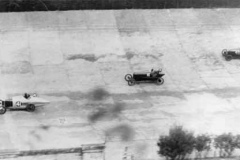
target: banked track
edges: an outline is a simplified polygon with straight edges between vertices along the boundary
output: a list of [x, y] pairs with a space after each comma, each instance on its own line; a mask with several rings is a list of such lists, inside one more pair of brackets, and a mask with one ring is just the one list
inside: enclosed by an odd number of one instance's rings
[[[227, 62], [220, 56], [223, 48], [237, 48], [240, 44], [240, 28], [239, 9], [179, 9], [174, 10], [130, 10], [43, 12], [21, 13], [0, 13], [0, 35], [1, 93], [2, 97], [29, 92], [36, 92], [41, 96], [51, 101], [49, 105], [38, 109], [35, 113], [20, 111], [9, 111], [0, 117], [1, 125], [0, 139], [5, 142], [0, 149], [18, 149], [27, 150], [78, 147], [84, 144], [105, 142], [106, 146], [106, 159], [113, 160], [122, 159], [126, 145], [128, 149], [128, 155], [147, 159], [158, 159], [156, 142], [160, 135], [167, 134], [170, 126], [178, 124], [197, 133], [219, 134], [225, 132], [238, 133], [237, 125], [239, 114], [240, 73], [239, 68], [240, 64], [238, 60]], [[96, 108], [96, 104], [89, 99], [89, 92], [98, 86], [105, 89], [111, 94], [109, 98], [100, 102], [107, 107], [119, 102], [124, 103], [124, 109], [115, 117], [108, 116], [94, 123], [89, 122], [88, 117]], [[163, 68], [165, 83], [160, 87], [153, 84], [141, 84], [130, 88], [124, 80], [124, 74], [140, 71], [148, 71], [152, 68], [159, 68]], [[126, 125], [132, 127], [131, 139], [123, 144], [117, 136], [106, 137], [105, 131], [119, 125]]]

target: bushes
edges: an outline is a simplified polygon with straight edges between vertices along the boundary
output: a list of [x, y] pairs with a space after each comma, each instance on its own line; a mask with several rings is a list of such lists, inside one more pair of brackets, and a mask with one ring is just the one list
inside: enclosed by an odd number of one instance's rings
[[215, 147], [220, 149], [220, 157], [229, 157], [231, 156], [233, 151], [237, 148], [240, 148], [240, 135], [237, 135], [235, 136], [230, 133], [226, 134], [222, 134], [216, 137], [214, 140]]
[[197, 153], [197, 158], [202, 158], [202, 152], [205, 151], [209, 151], [211, 147], [210, 148], [211, 143], [211, 139], [210, 136], [203, 134], [202, 135], [198, 135], [195, 139], [195, 149], [197, 150], [198, 154]]
[[171, 128], [169, 132], [169, 136], [161, 136], [158, 143], [156, 144], [158, 145], [160, 149], [158, 153], [160, 153], [159, 154], [171, 159], [171, 160], [180, 159], [184, 159], [186, 155], [191, 153], [192, 152], [194, 148], [195, 140], [193, 134], [193, 133], [183, 130], [184, 129], [180, 126], [176, 126], [178, 127]]
[[195, 150], [197, 153], [196, 158], [203, 158], [202, 154], [205, 150], [207, 154], [208, 152], [211, 148], [211, 144], [214, 144], [214, 147], [219, 150], [219, 156], [222, 157], [230, 157], [235, 149], [240, 148], [240, 135], [232, 135], [231, 133], [227, 134], [222, 134], [217, 136], [213, 139], [208, 135], [206, 134], [198, 135], [194, 137], [193, 133], [186, 130], [184, 130], [182, 126], [175, 126], [169, 130], [169, 135], [165, 136], [160, 136], [160, 137], [157, 144], [159, 148], [158, 154], [172, 160], [181, 160], [185, 159], [187, 155], [192, 153]]

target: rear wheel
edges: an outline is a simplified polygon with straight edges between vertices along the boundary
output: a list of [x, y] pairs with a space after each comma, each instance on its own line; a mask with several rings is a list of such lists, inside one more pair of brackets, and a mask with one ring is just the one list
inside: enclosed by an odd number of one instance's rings
[[231, 55], [227, 55], [226, 54], [225, 59], [228, 61], [232, 60], [232, 56]]
[[126, 74], [125, 76], [125, 80], [128, 81], [132, 79], [132, 75], [130, 74]]
[[157, 84], [160, 85], [164, 83], [164, 79], [162, 78], [158, 78], [157, 80]]
[[222, 54], [224, 57], [227, 53], [227, 49], [223, 49], [225, 50], [222, 50]]
[[0, 109], [0, 114], [4, 114], [6, 111], [6, 107], [1, 106]]
[[26, 109], [28, 110], [26, 111], [33, 112], [35, 109], [35, 105], [31, 104], [29, 104]]
[[129, 86], [131, 86], [135, 85], [135, 81], [133, 80], [129, 80], [128, 83]]

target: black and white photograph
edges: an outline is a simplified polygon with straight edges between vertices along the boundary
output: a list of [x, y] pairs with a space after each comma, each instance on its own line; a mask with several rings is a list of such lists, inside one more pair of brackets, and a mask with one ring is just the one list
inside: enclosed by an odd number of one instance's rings
[[7, 160], [240, 160], [240, 100], [240, 0], [0, 0], [0, 159]]

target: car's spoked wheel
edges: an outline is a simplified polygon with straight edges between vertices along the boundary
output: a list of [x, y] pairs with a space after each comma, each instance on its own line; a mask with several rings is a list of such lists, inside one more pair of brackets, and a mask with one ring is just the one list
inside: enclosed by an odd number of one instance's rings
[[4, 106], [0, 107], [0, 114], [4, 114], [6, 111], [6, 107], [2, 107]]
[[31, 104], [30, 103], [27, 107], [27, 111], [32, 112], [35, 110], [35, 105]]
[[224, 57], [226, 58], [225, 59], [228, 61], [232, 60], [232, 56], [228, 55]]
[[160, 85], [164, 83], [164, 79], [162, 78], [158, 78], [157, 80], [157, 84]]
[[127, 74], [126, 76], [125, 74], [125, 80], [128, 81], [132, 79], [132, 75], [131, 74]]
[[223, 49], [225, 50], [222, 50], [222, 54], [224, 57], [227, 53], [227, 49]]
[[131, 86], [135, 85], [135, 80], [129, 80], [128, 83], [129, 86]]

